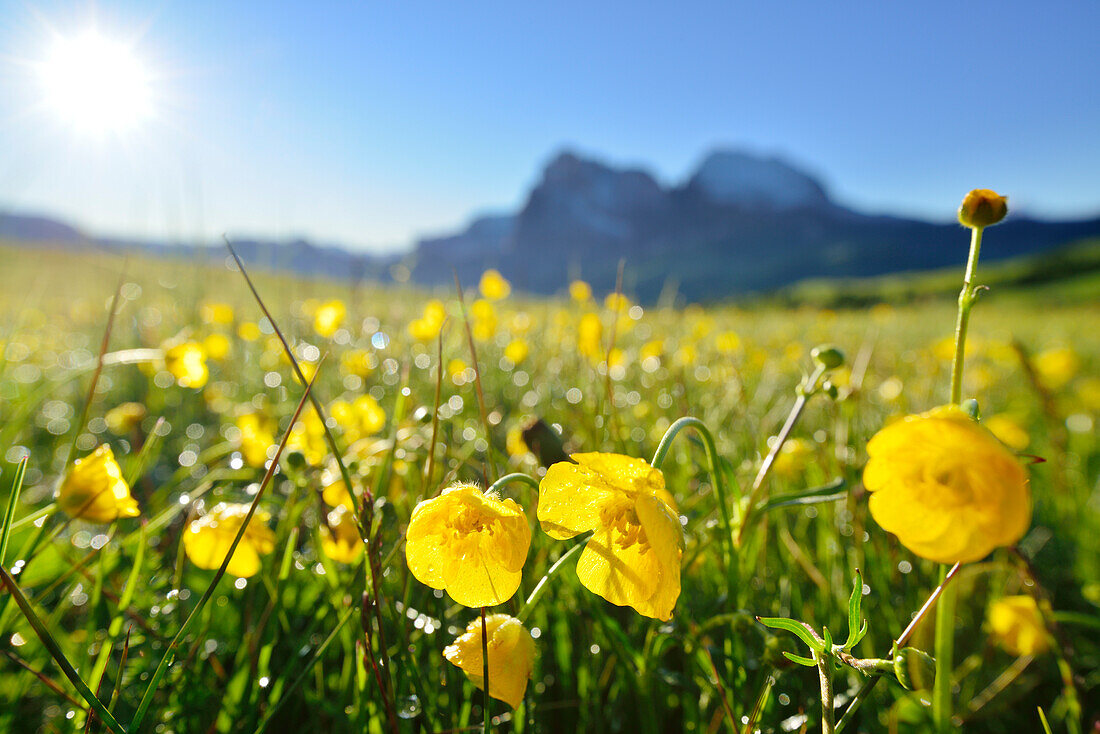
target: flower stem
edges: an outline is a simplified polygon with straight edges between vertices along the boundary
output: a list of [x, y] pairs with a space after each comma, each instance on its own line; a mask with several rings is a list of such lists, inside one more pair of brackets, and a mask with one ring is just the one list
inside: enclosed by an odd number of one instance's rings
[[955, 335], [955, 347], [952, 365], [951, 388], [950, 402], [957, 405], [961, 402], [962, 380], [965, 352], [965, 346], [971, 309], [975, 300], [976, 287], [972, 284], [980, 252], [983, 232], [983, 227], [973, 227], [971, 243], [963, 286], [958, 299], [958, 311]]
[[535, 604], [541, 596], [544, 591], [549, 580], [565, 562], [577, 552], [583, 548], [587, 541], [587, 537], [578, 542], [561, 556], [550, 568], [537, 584], [515, 617], [522, 623], [525, 623]]
[[941, 733], [952, 731], [952, 686], [953, 668], [954, 622], [957, 597], [957, 586], [946, 584], [947, 576], [947, 566], [941, 566], [941, 584], [942, 590], [937, 606], [935, 629], [936, 674], [933, 691], [933, 716], [937, 731]]
[[[729, 598], [733, 599], [733, 593], [736, 582], [736, 560], [734, 552], [732, 521], [730, 513], [728, 495], [724, 475], [721, 469], [714, 439], [706, 425], [698, 418], [687, 416], [677, 420], [668, 428], [661, 440], [650, 464], [655, 468], [660, 469], [666, 457], [672, 442], [682, 429], [689, 427], [695, 428], [704, 443], [707, 456], [709, 473], [715, 492], [723, 526], [723, 534]], [[739, 499], [740, 490], [735, 486]]]
[[508, 484], [513, 483], [521, 483], [526, 484], [537, 491], [539, 488], [539, 481], [527, 475], [522, 473], [511, 473], [503, 476], [495, 481], [485, 490], [485, 495], [501, 489]]
[[819, 674], [822, 710], [822, 734], [835, 734], [835, 728], [834, 701], [832, 675], [832, 662], [831, 655], [827, 652], [821, 655], [815, 654]]
[[484, 734], [489, 734], [490, 730], [490, 715], [489, 672], [488, 643], [487, 626], [485, 607], [480, 607], [480, 614], [482, 637], [483, 669], [483, 706], [484, 710], [483, 725], [483, 730]]

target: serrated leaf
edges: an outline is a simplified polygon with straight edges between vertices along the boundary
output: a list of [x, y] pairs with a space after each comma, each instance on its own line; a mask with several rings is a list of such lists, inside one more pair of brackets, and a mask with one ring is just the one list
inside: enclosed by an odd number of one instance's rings
[[784, 630], [792, 633], [799, 637], [804, 643], [814, 651], [820, 654], [824, 652], [825, 648], [822, 642], [813, 633], [807, 626], [800, 622], [785, 618], [758, 618], [759, 623], [771, 628]]

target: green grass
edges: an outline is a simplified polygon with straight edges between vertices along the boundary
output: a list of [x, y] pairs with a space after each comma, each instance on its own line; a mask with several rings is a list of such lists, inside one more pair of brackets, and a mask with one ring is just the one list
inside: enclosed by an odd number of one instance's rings
[[[817, 672], [794, 665], [780, 653], [807, 654], [793, 635], [757, 624], [755, 616], [796, 618], [843, 638], [856, 568], [869, 589], [861, 607], [869, 627], [855, 654], [882, 658], [937, 582], [937, 567], [912, 555], [873, 523], [860, 482], [866, 442], [889, 418], [946, 403], [950, 366], [942, 355], [953, 326], [959, 273], [917, 279], [893, 308], [784, 308], [771, 303], [635, 312], [616, 333], [623, 365], [611, 371], [578, 353], [575, 324], [586, 309], [612, 320], [604, 307], [516, 297], [497, 304], [497, 333], [478, 345], [488, 429], [472, 381], [444, 373], [432, 478], [425, 480], [436, 388], [436, 344], [413, 344], [405, 330], [432, 294], [448, 303], [442, 362], [471, 361], [455, 295], [256, 273], [257, 287], [300, 355], [323, 360], [315, 390], [322, 404], [370, 393], [388, 414], [372, 455], [348, 457], [357, 482], [377, 489], [381, 631], [366, 638], [359, 620], [367, 568], [333, 562], [321, 551], [322, 467], [279, 472], [259, 503], [277, 540], [260, 573], [239, 587], [226, 575], [181, 639], [177, 656], [153, 694], [141, 732], [390, 731], [384, 705], [363, 648], [385, 654], [401, 732], [448, 731], [481, 727], [481, 697], [441, 652], [476, 614], [415, 581], [405, 565], [402, 536], [416, 502], [456, 480], [481, 482], [514, 470], [537, 478], [543, 470], [532, 453], [508, 453], [507, 435], [533, 416], [559, 427], [569, 450], [619, 452], [649, 459], [672, 421], [693, 415], [710, 428], [732, 494], [746, 491], [792, 406], [814, 344], [835, 342], [849, 359], [837, 373], [838, 399], [813, 396], [792, 435], [810, 446], [810, 461], [773, 472], [763, 484], [767, 498], [793, 495], [844, 480], [843, 497], [814, 505], [774, 501], [737, 550], [732, 589], [723, 560], [722, 520], [703, 444], [684, 434], [672, 445], [662, 470], [686, 523], [682, 590], [672, 622], [661, 623], [603, 601], [580, 586], [571, 560], [552, 578], [526, 622], [538, 635], [536, 668], [523, 706], [514, 713], [497, 700], [490, 711], [500, 731], [741, 732], [747, 716], [768, 733], [821, 728]], [[3, 565], [27, 561], [15, 578], [58, 650], [124, 726], [132, 721], [164, 652], [215, 576], [187, 561], [180, 539], [191, 514], [218, 501], [251, 502], [264, 472], [242, 464], [232, 438], [235, 419], [244, 410], [265, 410], [284, 432], [303, 391], [270, 335], [246, 342], [236, 328], [261, 316], [239, 273], [187, 263], [4, 247], [0, 257], [0, 507], [6, 507], [18, 458], [30, 456]], [[1046, 459], [1029, 467], [1035, 506], [1032, 527], [1020, 544], [1052, 606], [1086, 727], [1096, 720], [1100, 698], [1100, 646], [1094, 625], [1100, 602], [1097, 422], [1100, 398], [1095, 271], [1036, 285], [1006, 265], [979, 268], [979, 280], [995, 286], [974, 310], [964, 393], [979, 398], [983, 416], [1007, 415], [1031, 436], [1025, 453]], [[990, 600], [1028, 590], [1017, 558], [1002, 550], [959, 573], [955, 708], [969, 732], [1038, 730], [1040, 706], [1054, 731], [1066, 731], [1071, 715], [1057, 656], [1040, 655], [994, 695], [989, 690], [1017, 661], [988, 636], [983, 620]], [[6, 592], [0, 602], [0, 730], [58, 732], [84, 726], [86, 705]], [[127, 471], [162, 416], [166, 422], [133, 489], [143, 516], [106, 527], [47, 512], [72, 445], [80, 456], [108, 441]], [[230, 336], [232, 355], [210, 364], [210, 380], [202, 390], [179, 387], [146, 352], [174, 338], [202, 338], [221, 329]], [[920, 696], [885, 680], [862, 707], [852, 732], [928, 731], [929, 710]], [[553, 540], [537, 528], [535, 491], [518, 485], [505, 490], [525, 509], [535, 531], [519, 593], [496, 610], [513, 614], [571, 542]], [[114, 287], [125, 269], [122, 301], [108, 347], [108, 358], [83, 427], [79, 426]], [[313, 333], [308, 300], [334, 298], [348, 303], [345, 331], [328, 340]], [[145, 405], [148, 415], [132, 432], [116, 436], [104, 425], [106, 411], [130, 400]], [[201, 323], [199, 306], [205, 299], [233, 304], [236, 322], [225, 329]], [[1061, 377], [1036, 356], [1070, 346], [1079, 364]], [[848, 667], [835, 673], [834, 689], [846, 702], [863, 679]], [[520, 366], [502, 361], [503, 349], [514, 338], [526, 338], [531, 352]], [[369, 374], [351, 373], [342, 357], [354, 348], [368, 353]], [[910, 644], [930, 651], [933, 624], [919, 626]], [[876, 297], [904, 292], [879, 283]]]

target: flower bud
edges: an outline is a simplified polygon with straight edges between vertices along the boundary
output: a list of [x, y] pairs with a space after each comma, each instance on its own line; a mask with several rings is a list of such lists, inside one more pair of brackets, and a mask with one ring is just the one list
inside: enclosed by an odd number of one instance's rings
[[894, 673], [901, 685], [908, 690], [930, 690], [933, 686], [935, 678], [935, 658], [918, 649], [910, 647], [906, 647], [896, 651], [893, 660]]
[[1003, 220], [1007, 213], [1007, 198], [987, 189], [975, 189], [966, 195], [958, 210], [958, 220], [963, 226], [975, 228], [993, 225]]
[[830, 370], [835, 369], [844, 364], [845, 360], [844, 352], [832, 345], [820, 345], [813, 348], [811, 352], [811, 357], [816, 364], [826, 370]]

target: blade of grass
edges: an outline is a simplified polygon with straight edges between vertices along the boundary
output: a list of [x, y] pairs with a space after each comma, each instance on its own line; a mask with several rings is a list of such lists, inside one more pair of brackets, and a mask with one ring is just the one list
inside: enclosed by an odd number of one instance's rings
[[496, 470], [493, 461], [493, 445], [491, 429], [485, 402], [479, 362], [471, 325], [465, 307], [464, 294], [456, 269], [454, 273], [454, 280], [461, 312], [463, 319], [474, 372], [476, 393], [481, 421], [484, 428], [487, 445], [486, 453], [488, 481], [492, 483], [496, 478]]
[[[160, 682], [174, 658], [175, 652], [184, 636], [198, 619], [202, 610], [213, 595], [218, 584], [225, 573], [234, 553], [244, 534], [279, 466], [280, 459], [290, 435], [291, 428], [298, 419], [310, 395], [313, 383], [308, 382], [292, 419], [279, 444], [256, 494], [242, 523], [213, 579], [198, 602], [168, 646], [160, 662], [154, 672], [127, 731], [131, 734], [138, 732]], [[319, 368], [313, 379], [315, 379], [320, 372]]]
[[11, 593], [16, 603], [47, 650], [69, 680], [92, 709], [110, 729], [118, 734], [125, 734], [125, 730], [87, 685], [69, 661], [54, 638], [34, 610], [29, 601], [6, 569], [0, 564], [0, 577]]
[[28, 462], [29, 456], [25, 454], [17, 466], [11, 487], [11, 491], [3, 520], [3, 525], [0, 531], [0, 565], [4, 565], [7, 548], [13, 524], [13, 520]]

